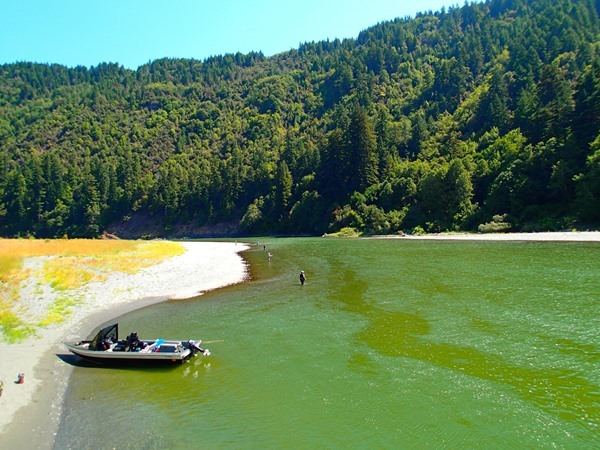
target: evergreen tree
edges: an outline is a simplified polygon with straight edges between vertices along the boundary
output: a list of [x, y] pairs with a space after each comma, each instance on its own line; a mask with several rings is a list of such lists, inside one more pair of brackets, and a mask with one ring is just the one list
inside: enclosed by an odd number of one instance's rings
[[375, 133], [366, 113], [362, 108], [357, 107], [351, 112], [350, 123], [347, 132], [347, 137], [346, 144], [348, 147], [348, 167], [350, 191], [356, 190], [363, 191], [370, 186], [378, 182], [378, 159]]
[[344, 197], [348, 192], [348, 187], [346, 183], [347, 166], [346, 147], [342, 131], [338, 128], [329, 133], [327, 140], [327, 144], [322, 153], [323, 155], [320, 168], [319, 177], [320, 192], [322, 192], [325, 198], [334, 203], [342, 201]]
[[293, 180], [291, 174], [285, 161], [281, 161], [279, 164], [276, 180], [276, 215], [281, 219], [288, 212], [290, 197], [291, 199]]
[[579, 81], [579, 88], [575, 100], [575, 104], [573, 126], [576, 137], [581, 146], [585, 148], [595, 139], [597, 134], [600, 129], [600, 61], [596, 60], [593, 65], [586, 67]]

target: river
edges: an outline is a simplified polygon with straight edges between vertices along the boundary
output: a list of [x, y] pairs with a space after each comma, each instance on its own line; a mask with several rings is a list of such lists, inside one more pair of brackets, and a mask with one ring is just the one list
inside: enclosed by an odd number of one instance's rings
[[[252, 280], [186, 301], [172, 301], [148, 307], [118, 318], [122, 335], [134, 331], [147, 337], [203, 339], [213, 356], [197, 358], [182, 366], [155, 369], [78, 367], [73, 372], [55, 445], [56, 449], [335, 448], [598, 448], [600, 444], [600, 243], [544, 242], [490, 242], [300, 238], [261, 240], [261, 245], [243, 254], [250, 264]], [[297, 278], [303, 269], [308, 281], [302, 286]]]

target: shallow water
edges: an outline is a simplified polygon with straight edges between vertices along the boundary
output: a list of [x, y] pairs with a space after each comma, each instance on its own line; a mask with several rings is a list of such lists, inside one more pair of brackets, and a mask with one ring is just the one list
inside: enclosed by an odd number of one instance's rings
[[[600, 243], [483, 242], [333, 239], [308, 239], [273, 239], [243, 255], [251, 264], [254, 280], [188, 301], [170, 302], [149, 307], [119, 318], [122, 335], [134, 330], [147, 337], [203, 339], [213, 355], [209, 358], [197, 358], [182, 366], [156, 369], [111, 369], [83, 367], [74, 369], [55, 448], [135, 449], [242, 448], [596, 448], [600, 445], [600, 297]], [[301, 269], [306, 271], [308, 283], [301, 287], [297, 277]]]

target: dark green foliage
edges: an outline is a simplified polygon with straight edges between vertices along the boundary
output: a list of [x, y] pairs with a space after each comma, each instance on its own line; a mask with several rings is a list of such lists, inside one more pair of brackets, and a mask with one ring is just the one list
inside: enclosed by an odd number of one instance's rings
[[585, 170], [581, 174], [576, 177], [577, 186], [577, 193], [576, 200], [581, 218], [585, 221], [596, 224], [600, 221], [600, 133], [591, 146], [593, 153], [587, 159]]
[[360, 108], [356, 108], [351, 114], [350, 123], [346, 132], [348, 137], [346, 141], [348, 160], [347, 169], [349, 189], [363, 191], [378, 181], [378, 159], [376, 151], [376, 138], [372, 127], [368, 120], [366, 112]]
[[4, 236], [95, 236], [137, 216], [172, 230], [226, 223], [241, 233], [317, 234], [351, 227], [367, 233], [395, 233], [405, 228], [430, 231], [485, 228], [538, 229], [600, 225], [600, 144], [600, 23], [597, 1], [591, 0], [490, 0], [378, 24], [360, 33], [358, 38], [302, 44], [298, 49], [269, 58], [259, 53], [216, 56], [206, 60], [160, 59], [131, 72], [115, 64], [71, 68], [25, 62], [0, 66], [0, 234]]

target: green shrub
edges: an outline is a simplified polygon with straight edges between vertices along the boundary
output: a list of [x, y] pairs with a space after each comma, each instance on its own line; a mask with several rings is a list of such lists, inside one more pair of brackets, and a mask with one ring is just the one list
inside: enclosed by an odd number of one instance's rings
[[504, 215], [495, 215], [492, 217], [492, 221], [478, 226], [478, 231], [481, 233], [500, 233], [509, 231], [513, 227], [510, 223], [505, 221], [507, 217], [505, 213]]

